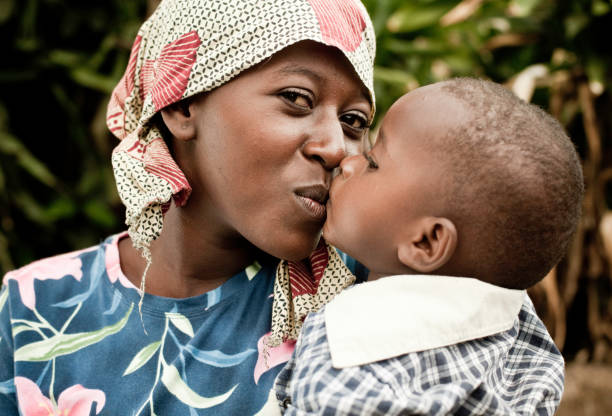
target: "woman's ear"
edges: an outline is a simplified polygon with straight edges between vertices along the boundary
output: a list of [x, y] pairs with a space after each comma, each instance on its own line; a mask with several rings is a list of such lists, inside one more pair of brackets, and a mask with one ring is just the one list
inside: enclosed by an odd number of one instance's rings
[[164, 123], [173, 137], [179, 140], [187, 141], [195, 138], [196, 129], [195, 122], [192, 112], [190, 110], [190, 99], [185, 99], [163, 108], [160, 112]]
[[457, 244], [457, 231], [453, 222], [446, 218], [425, 217], [418, 222], [412, 233], [409, 233], [405, 239], [399, 242], [398, 247], [398, 258], [401, 263], [413, 270], [420, 273], [430, 273], [444, 266], [452, 257], [455, 251]]

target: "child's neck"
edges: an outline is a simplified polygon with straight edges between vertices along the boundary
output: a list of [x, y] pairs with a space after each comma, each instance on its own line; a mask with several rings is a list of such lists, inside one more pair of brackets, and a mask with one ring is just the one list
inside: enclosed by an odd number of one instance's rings
[[390, 275], [378, 272], [373, 271], [369, 271], [367, 281], [372, 281], [385, 277]]

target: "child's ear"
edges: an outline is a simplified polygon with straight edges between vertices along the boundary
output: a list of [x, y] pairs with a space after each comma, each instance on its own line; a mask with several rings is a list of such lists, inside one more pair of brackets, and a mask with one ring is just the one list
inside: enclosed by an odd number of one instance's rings
[[419, 221], [413, 233], [409, 235], [402, 241], [398, 244], [398, 258], [402, 264], [417, 272], [424, 273], [430, 273], [442, 267], [450, 260], [454, 253], [457, 245], [457, 231], [453, 222], [446, 218], [426, 217]]
[[190, 104], [191, 100], [187, 99], [174, 103], [160, 110], [163, 121], [170, 132], [176, 139], [186, 141], [193, 139], [195, 137], [196, 129], [195, 122], [193, 114], [190, 110]]

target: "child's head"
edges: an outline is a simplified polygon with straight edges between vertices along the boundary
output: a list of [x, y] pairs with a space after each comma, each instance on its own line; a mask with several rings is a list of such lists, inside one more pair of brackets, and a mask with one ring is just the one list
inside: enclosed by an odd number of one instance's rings
[[488, 81], [459, 78], [420, 88], [402, 97], [388, 110], [373, 149], [363, 155], [347, 158], [341, 164], [342, 172], [332, 184], [324, 233], [326, 239], [367, 266], [375, 276], [410, 273], [432, 273], [471, 277], [509, 288], [526, 288], [541, 279], [563, 256], [579, 218], [583, 189], [581, 166], [573, 144], [556, 121], [542, 110], [521, 100], [504, 88]]

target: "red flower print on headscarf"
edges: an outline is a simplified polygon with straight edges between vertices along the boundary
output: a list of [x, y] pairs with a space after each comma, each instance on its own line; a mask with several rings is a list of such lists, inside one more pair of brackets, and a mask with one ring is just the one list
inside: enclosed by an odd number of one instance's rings
[[362, 13], [364, 13], [358, 3], [357, 5], [358, 0], [338, 0], [334, 1], [316, 0], [308, 0], [317, 17], [324, 42], [330, 45], [338, 47], [343, 50], [351, 52], [356, 51], [362, 40], [362, 33], [366, 27], [366, 23]]
[[109, 103], [107, 110], [107, 125], [110, 131], [118, 138], [123, 139], [127, 134], [124, 129], [125, 119], [125, 101], [131, 94], [135, 84], [135, 75], [137, 58], [141, 43], [142, 37], [138, 35], [133, 44], [127, 68], [125, 73], [120, 81], [113, 91]]
[[121, 146], [125, 149], [126, 153], [135, 159], [143, 162], [144, 168], [147, 172], [165, 180], [171, 188], [176, 205], [181, 206], [185, 204], [192, 190], [192, 189], [184, 175], [172, 157], [165, 143], [162, 138], [156, 138], [146, 145], [139, 141], [137, 135], [130, 135], [122, 141]]
[[141, 74], [141, 92], [143, 100], [147, 93], [151, 92], [154, 105], [156, 111], [180, 100], [187, 87], [191, 70], [196, 60], [196, 53], [201, 41], [196, 31], [192, 31], [187, 33], [163, 48], [159, 57], [154, 60], [149, 60], [144, 64]]

